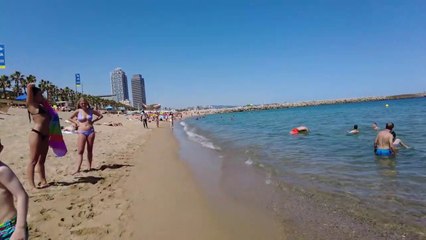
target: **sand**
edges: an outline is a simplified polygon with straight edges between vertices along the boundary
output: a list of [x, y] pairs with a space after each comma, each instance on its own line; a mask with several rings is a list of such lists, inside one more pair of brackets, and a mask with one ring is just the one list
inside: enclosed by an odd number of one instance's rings
[[[84, 172], [75, 177], [70, 174], [74, 169], [77, 156], [76, 149], [77, 134], [63, 135], [69, 151], [64, 158], [55, 158], [50, 151], [46, 160], [47, 181], [52, 184], [49, 188], [28, 192], [30, 197], [30, 206], [28, 219], [31, 239], [160, 239], [278, 239], [278, 233], [273, 230], [253, 225], [256, 221], [243, 220], [247, 216], [257, 219], [255, 214], [231, 216], [216, 211], [193, 176], [190, 168], [179, 156], [179, 146], [168, 123], [162, 123], [160, 128], [154, 128], [154, 123], [149, 126], [153, 129], [144, 129], [141, 122], [136, 120], [129, 120], [124, 116], [106, 116], [101, 122], [121, 122], [123, 126], [115, 127], [100, 125], [95, 125], [96, 135], [94, 151], [94, 171]], [[28, 133], [31, 127], [25, 109], [10, 108], [7, 115], [1, 114], [0, 125], [0, 137], [5, 148], [0, 159], [11, 167], [24, 184], [25, 189], [29, 189], [25, 176], [25, 167], [28, 161]], [[63, 125], [68, 125], [63, 122], [71, 113], [60, 113]], [[84, 161], [82, 169], [86, 167]]]

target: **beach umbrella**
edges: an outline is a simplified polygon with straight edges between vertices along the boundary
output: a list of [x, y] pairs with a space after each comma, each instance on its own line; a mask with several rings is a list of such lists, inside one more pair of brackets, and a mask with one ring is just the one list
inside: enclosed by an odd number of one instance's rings
[[16, 96], [16, 100], [21, 101], [25, 101], [27, 99], [27, 95], [26, 94], [22, 94], [24, 95], [21, 95], [17, 97]]

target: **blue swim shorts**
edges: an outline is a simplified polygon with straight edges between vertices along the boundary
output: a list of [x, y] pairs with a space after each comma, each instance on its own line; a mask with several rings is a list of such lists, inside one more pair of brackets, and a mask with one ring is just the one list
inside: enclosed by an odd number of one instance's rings
[[375, 154], [378, 156], [390, 156], [392, 155], [392, 151], [389, 149], [376, 149]]

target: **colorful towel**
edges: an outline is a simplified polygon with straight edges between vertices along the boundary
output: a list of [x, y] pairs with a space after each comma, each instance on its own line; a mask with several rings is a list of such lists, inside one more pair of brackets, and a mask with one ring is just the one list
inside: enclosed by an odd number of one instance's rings
[[63, 138], [61, 130], [59, 117], [57, 113], [48, 102], [49, 101], [45, 101], [43, 104], [44, 108], [48, 111], [51, 117], [51, 119], [49, 127], [49, 146], [50, 146], [57, 157], [61, 157], [66, 155], [67, 151], [67, 149], [64, 141]]

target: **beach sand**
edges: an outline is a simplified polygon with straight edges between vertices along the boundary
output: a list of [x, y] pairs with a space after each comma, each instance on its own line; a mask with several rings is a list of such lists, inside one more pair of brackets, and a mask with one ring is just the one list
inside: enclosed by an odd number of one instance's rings
[[[106, 116], [101, 122], [121, 122], [123, 126], [114, 127], [102, 125], [95, 125], [96, 137], [94, 152], [94, 171], [83, 172], [76, 176], [70, 174], [75, 167], [77, 134], [65, 134], [64, 138], [69, 152], [64, 158], [55, 158], [50, 150], [46, 162], [47, 180], [52, 184], [49, 188], [28, 192], [30, 197], [30, 206], [28, 219], [31, 239], [180, 239], [284, 239], [278, 230], [269, 223], [272, 219], [263, 221], [264, 217], [249, 211], [239, 215], [222, 214], [214, 209], [185, 162], [179, 158], [179, 146], [168, 123], [162, 123], [161, 128], [154, 128], [154, 123], [149, 126], [153, 129], [144, 129], [140, 121], [127, 119], [123, 116]], [[24, 184], [25, 188], [29, 190], [25, 175], [25, 167], [28, 161], [28, 133], [31, 128], [25, 109], [10, 108], [7, 115], [1, 114], [0, 127], [0, 137], [5, 148], [0, 159], [11, 167]], [[70, 113], [60, 113], [62, 126], [66, 126], [63, 120], [67, 119]], [[82, 169], [86, 167], [84, 161]]]

